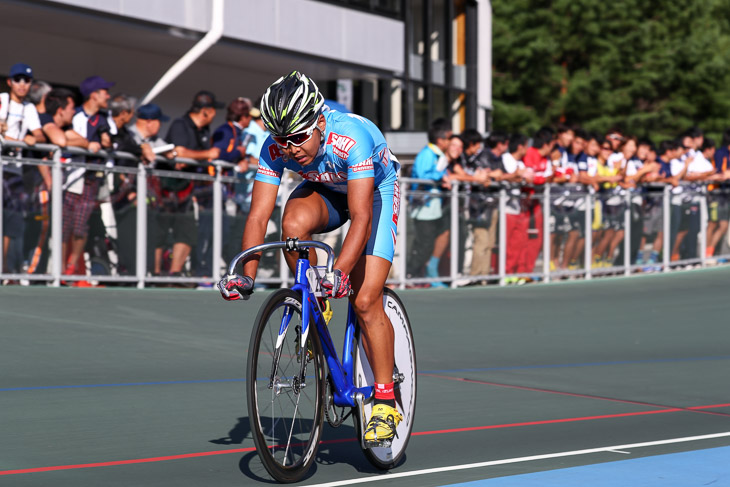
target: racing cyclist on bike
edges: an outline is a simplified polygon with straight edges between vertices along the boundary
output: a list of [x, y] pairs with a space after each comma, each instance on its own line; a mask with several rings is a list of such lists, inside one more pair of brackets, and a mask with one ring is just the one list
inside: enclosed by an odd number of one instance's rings
[[[292, 193], [285, 207], [282, 222], [282, 238], [310, 240], [312, 235], [331, 231], [341, 226], [349, 219], [351, 223], [333, 272], [321, 281], [329, 297], [339, 298], [349, 296], [364, 336], [364, 347], [376, 381], [373, 411], [365, 432], [366, 445], [375, 446], [394, 437], [396, 428], [402, 418], [396, 407], [394, 391], [394, 331], [383, 307], [383, 290], [393, 259], [400, 202], [397, 174], [399, 163], [389, 150], [383, 135], [371, 121], [359, 116], [325, 109], [324, 98], [313, 80], [295, 71], [273, 83], [264, 93], [261, 104], [261, 116], [271, 135], [263, 145], [253, 189], [251, 206], [243, 235], [242, 248], [246, 249], [263, 243], [268, 222], [275, 207], [278, 189], [284, 168], [297, 172], [305, 179]], [[245, 299], [252, 292], [260, 256], [256, 255], [244, 263], [243, 276], [228, 276], [219, 283], [220, 290], [226, 300]], [[295, 270], [297, 253], [284, 251], [284, 255], [290, 269]], [[316, 254], [312, 253], [311, 260], [316, 260]]]

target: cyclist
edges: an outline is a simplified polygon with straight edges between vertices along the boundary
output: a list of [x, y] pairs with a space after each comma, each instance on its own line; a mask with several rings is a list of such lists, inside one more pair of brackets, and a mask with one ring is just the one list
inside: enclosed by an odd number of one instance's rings
[[[373, 411], [365, 432], [365, 443], [373, 446], [393, 438], [402, 416], [396, 409], [394, 390], [394, 334], [392, 326], [383, 308], [383, 290], [393, 259], [400, 202], [397, 174], [400, 165], [389, 150], [383, 135], [371, 121], [357, 115], [330, 110], [324, 106], [324, 98], [314, 81], [295, 71], [273, 83], [264, 93], [261, 104], [261, 117], [271, 134], [263, 145], [253, 189], [251, 207], [244, 230], [242, 245], [244, 249], [263, 243], [267, 224], [276, 204], [278, 188], [285, 167], [298, 173], [305, 179], [292, 193], [285, 207], [282, 222], [282, 238], [311, 239], [311, 235], [331, 231], [341, 226], [349, 219], [351, 224], [332, 272], [321, 283], [329, 297], [338, 298], [349, 296], [363, 332], [365, 349], [376, 381]], [[246, 299], [252, 292], [260, 256], [255, 256], [244, 263], [243, 276], [227, 276], [217, 285], [226, 300]], [[284, 252], [289, 268], [294, 269], [297, 258], [296, 252]], [[317, 260], [313, 252], [310, 259]]]

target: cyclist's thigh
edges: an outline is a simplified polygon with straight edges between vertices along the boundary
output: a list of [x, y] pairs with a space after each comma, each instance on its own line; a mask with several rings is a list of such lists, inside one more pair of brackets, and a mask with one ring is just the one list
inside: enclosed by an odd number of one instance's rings
[[[322, 185], [305, 181], [294, 190], [288, 200], [283, 214], [283, 227], [285, 234], [287, 230], [304, 235], [310, 235], [314, 233], [325, 233], [341, 226], [347, 219], [347, 209], [346, 195], [341, 195], [344, 200]], [[288, 237], [300, 236], [298, 235], [284, 235]]]

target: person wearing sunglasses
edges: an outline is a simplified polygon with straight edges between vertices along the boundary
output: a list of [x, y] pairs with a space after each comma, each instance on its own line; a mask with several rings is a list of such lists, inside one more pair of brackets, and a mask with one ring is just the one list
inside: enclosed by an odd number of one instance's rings
[[[271, 134], [261, 150], [257, 175], [254, 183], [251, 207], [244, 232], [242, 247], [247, 248], [263, 243], [267, 225], [276, 203], [279, 185], [285, 168], [300, 174], [304, 180], [292, 193], [285, 207], [282, 222], [282, 238], [311, 239], [312, 235], [334, 230], [350, 219], [350, 227], [332, 271], [322, 283], [331, 298], [349, 297], [364, 332], [369, 360], [373, 367], [376, 385], [373, 413], [365, 434], [365, 441], [392, 438], [402, 417], [396, 408], [393, 385], [394, 345], [392, 327], [382, 307], [382, 293], [393, 259], [400, 202], [398, 178], [399, 163], [389, 150], [384, 136], [372, 122], [360, 116], [326, 109], [324, 99], [315, 82], [300, 72], [294, 71], [273, 83], [263, 95], [260, 111], [265, 125]], [[242, 299], [252, 292], [259, 260], [257, 255], [244, 263], [243, 276], [226, 276], [219, 284], [219, 289], [226, 300]], [[285, 253], [286, 262], [293, 270], [297, 257], [296, 253]]]
[[45, 142], [45, 138], [42, 132], [38, 113], [36, 107], [27, 99], [33, 79], [33, 69], [25, 63], [17, 63], [11, 67], [7, 81], [9, 92], [0, 94], [0, 135], [8, 139], [23, 141], [29, 145], [33, 145], [37, 142]]

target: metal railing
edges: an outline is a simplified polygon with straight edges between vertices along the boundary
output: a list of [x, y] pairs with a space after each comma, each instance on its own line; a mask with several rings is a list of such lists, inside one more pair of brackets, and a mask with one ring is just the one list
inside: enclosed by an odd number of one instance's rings
[[[637, 272], [666, 271], [679, 266], [695, 265], [706, 266], [709, 262], [705, 255], [708, 215], [706, 186], [696, 183], [684, 185], [683, 198], [699, 206], [699, 232], [695, 237], [699, 251], [685, 259], [671, 261], [673, 235], [671, 214], [677, 212], [671, 186], [654, 185], [612, 194], [621, 200], [615, 207], [623, 214], [613, 217], [612, 223], [624, 232], [623, 240], [614, 253], [624, 256], [617, 262], [609, 255], [611, 265], [596, 266], [594, 260], [595, 238], [605, 238], [605, 231], [597, 228], [596, 207], [605, 206], [605, 196], [588, 188], [572, 192], [560, 185], [547, 184], [519, 192], [527, 187], [510, 184], [494, 184], [476, 193], [467, 186], [454, 181], [449, 191], [439, 191], [434, 181], [400, 178], [400, 215], [395, 257], [389, 283], [398, 287], [427, 286], [438, 281], [454, 287], [469, 283], [489, 282], [504, 285], [513, 277], [545, 281], [578, 277], [587, 279], [606, 274], [630, 275]], [[0, 180], [9, 166], [49, 166], [52, 173], [49, 266], [41, 273], [6, 273], [0, 258], [0, 279], [42, 281], [58, 286], [64, 281], [88, 280], [135, 285], [140, 288], [163, 283], [213, 284], [225, 271], [226, 262], [234, 255], [223, 255], [224, 245], [236, 247], [242, 235], [228, 235], [224, 243], [224, 226], [233, 194], [229, 188], [241, 181], [234, 175], [223, 174], [234, 170], [235, 165], [222, 161], [204, 163], [179, 158], [172, 161], [213, 169], [204, 173], [191, 173], [158, 169], [154, 164], [147, 165], [131, 154], [101, 151], [93, 154], [81, 149], [39, 144], [30, 148], [23, 143], [0, 140], [1, 149], [28, 149], [49, 155], [47, 160], [3, 154], [0, 166]], [[62, 248], [63, 222], [64, 170], [77, 167], [109, 174], [135, 176], [136, 208], [135, 267], [125, 275], [112, 271], [107, 274], [63, 275]], [[148, 189], [151, 178], [171, 178], [193, 181], [212, 187], [211, 261], [206, 269], [193, 276], [177, 277], [152, 275], [148, 259], [148, 215], [155, 210]], [[448, 240], [450, 252], [446, 253], [439, 277], [427, 277], [421, 268], [409, 270], [416, 246], [435, 238], [435, 234], [422, 232], [415, 212], [423, 200], [440, 199], [442, 225], [449, 230]], [[522, 209], [526, 204], [542, 210], [542, 227], [530, 229], [542, 237], [535, 260], [519, 272], [507, 268], [509, 254], [522, 244], [512, 241], [508, 231], [508, 221], [516, 215], [508, 209], [518, 203]], [[482, 222], [469, 218], [468, 206], [474, 198], [487, 196], [484, 204], [497, 220], [492, 230], [494, 263], [486, 274], [471, 275], [467, 268], [473, 257], [473, 235]], [[655, 212], [657, 200], [661, 200], [662, 260], [649, 266], [635, 262], [637, 217], [650, 198]], [[571, 234], [559, 230], [555, 220], [567, 218], [566, 211], [575, 228], [583, 229], [580, 239], [584, 249], [579, 262], [571, 268], [550, 268], [556, 238]], [[260, 273], [256, 283], [283, 286], [292, 281], [284, 259], [276, 255], [270, 261], [268, 274]], [[280, 211], [286, 198], [297, 182], [294, 175], [282, 179], [279, 201]], [[271, 239], [279, 240], [282, 210], [272, 221]], [[346, 233], [346, 228], [328, 237], [330, 245], [338, 249]], [[98, 158], [107, 163], [91, 163], [68, 160], [69, 156], [86, 156]], [[133, 167], [117, 166], [110, 161], [130, 161]], [[730, 258], [727, 254], [713, 257], [715, 262]], [[157, 162], [172, 162], [159, 156]], [[246, 218], [244, 214], [239, 211], [238, 218]], [[0, 235], [4, 235], [1, 219]]]

